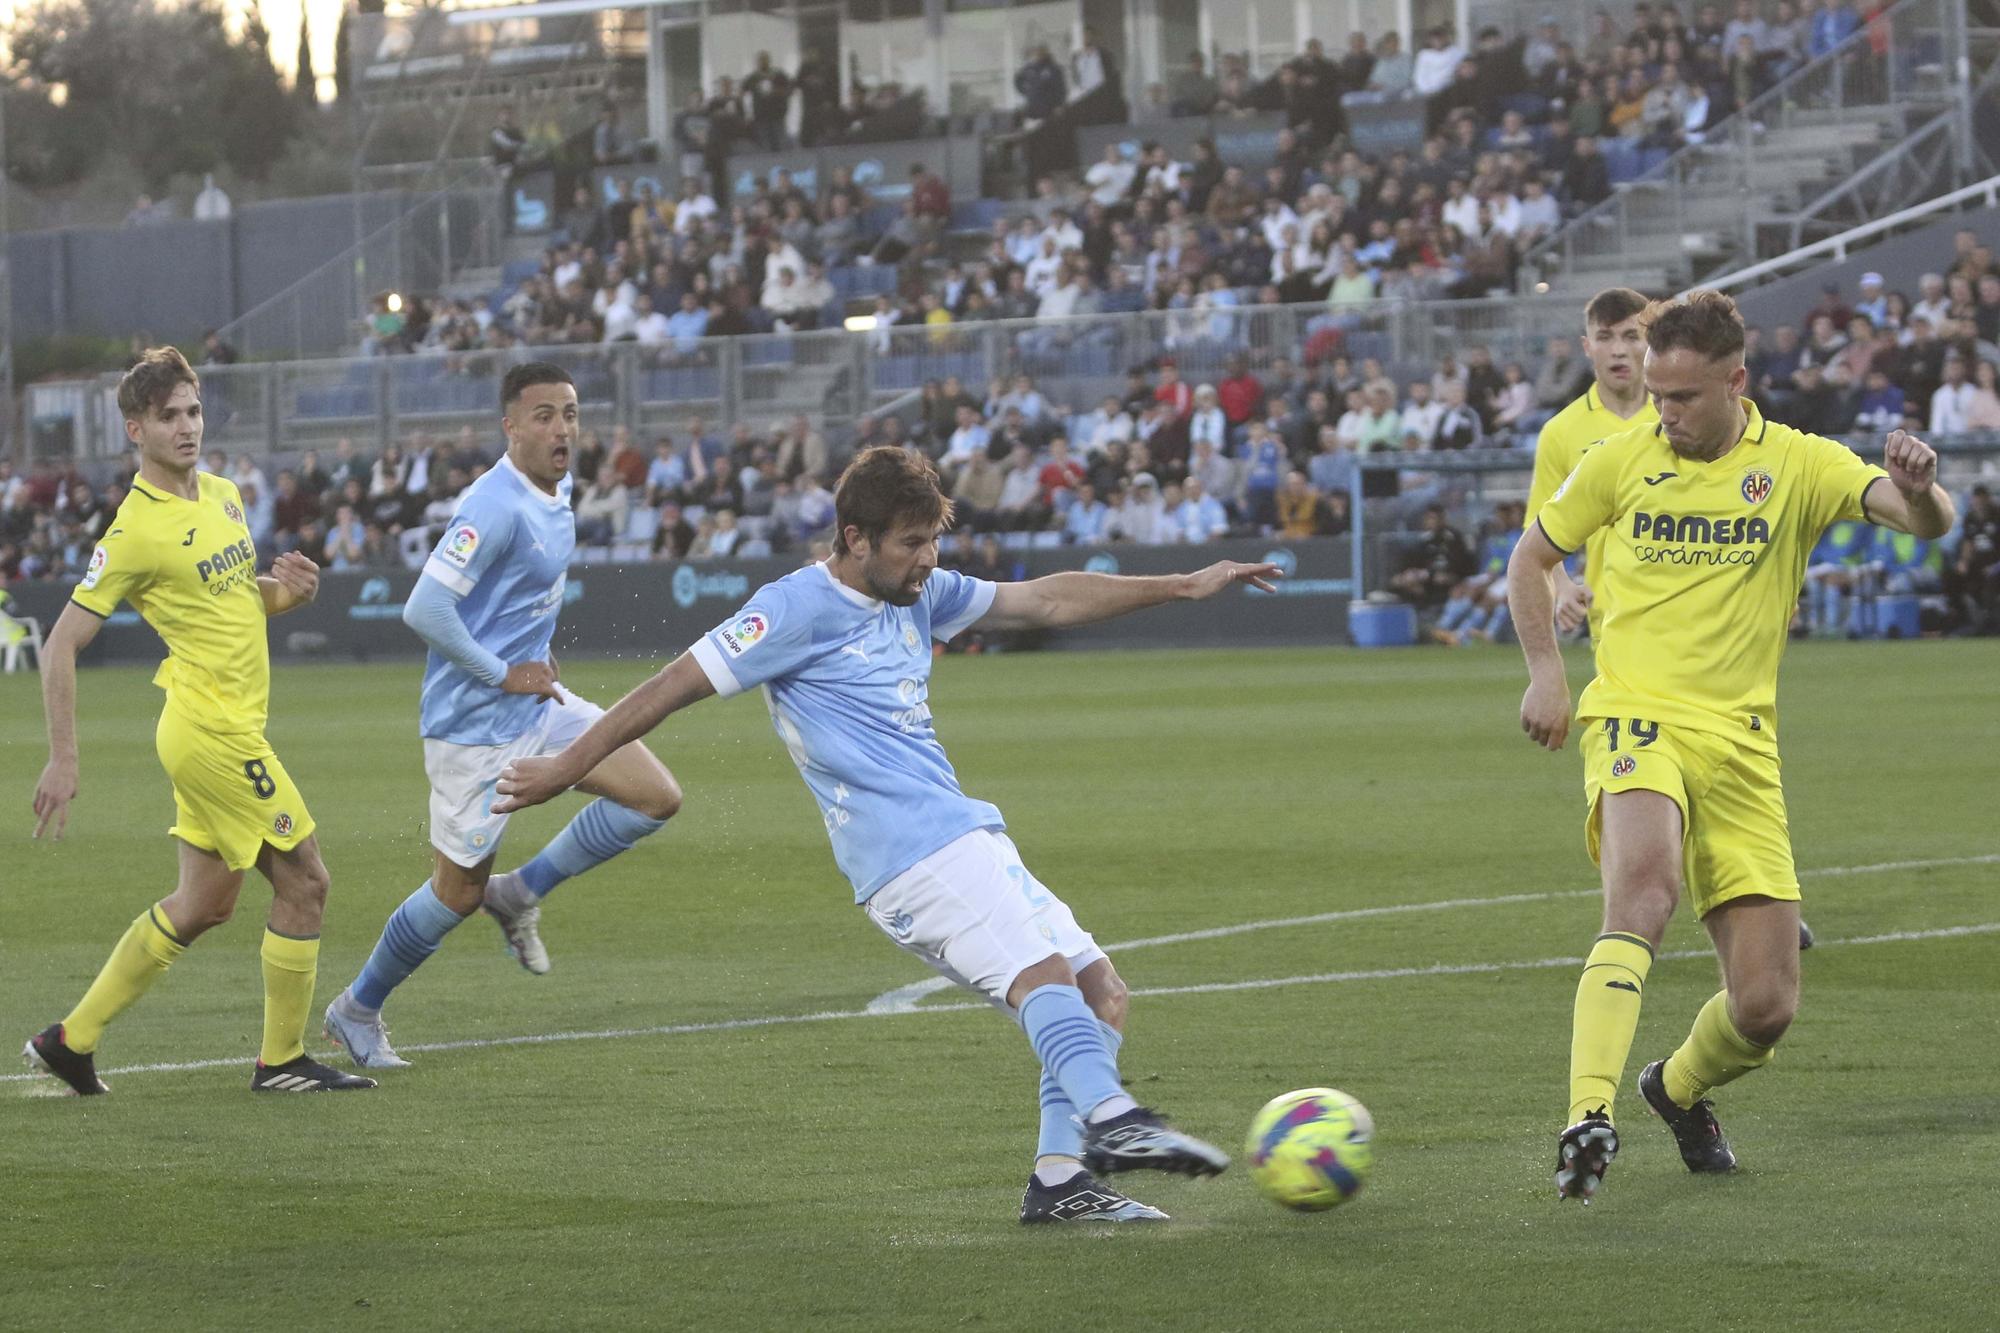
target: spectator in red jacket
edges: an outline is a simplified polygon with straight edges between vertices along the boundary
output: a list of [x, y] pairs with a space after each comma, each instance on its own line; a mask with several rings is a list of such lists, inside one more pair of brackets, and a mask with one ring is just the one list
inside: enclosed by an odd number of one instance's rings
[[1177, 419], [1184, 419], [1191, 414], [1193, 407], [1193, 390], [1181, 377], [1176, 362], [1166, 361], [1160, 365], [1160, 381], [1154, 392], [1154, 400], [1168, 406]]
[[1231, 426], [1242, 425], [1259, 413], [1264, 404], [1265, 394], [1262, 383], [1248, 371], [1244, 358], [1239, 355], [1232, 355], [1224, 362], [1228, 375], [1217, 387], [1218, 402]]
[[1086, 475], [1086, 468], [1070, 455], [1067, 438], [1059, 433], [1050, 440], [1047, 460], [1041, 467], [1038, 478], [1043, 506], [1053, 509], [1061, 492], [1073, 490], [1081, 483]]

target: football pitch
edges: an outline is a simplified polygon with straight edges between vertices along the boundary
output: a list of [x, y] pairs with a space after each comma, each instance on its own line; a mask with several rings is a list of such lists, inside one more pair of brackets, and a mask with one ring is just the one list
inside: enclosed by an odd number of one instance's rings
[[[939, 730], [967, 790], [1000, 805], [1027, 863], [1107, 946], [1135, 994], [1122, 1065], [1134, 1096], [1234, 1153], [1261, 1103], [1296, 1086], [1335, 1085], [1364, 1100], [1377, 1120], [1375, 1175], [1355, 1204], [1319, 1216], [1285, 1214], [1257, 1197], [1240, 1162], [1217, 1181], [1120, 1176], [1119, 1183], [1175, 1218], [1157, 1227], [1023, 1228], [1014, 1220], [1035, 1142], [1037, 1069], [1020, 1032], [961, 993], [908, 991], [929, 974], [868, 925], [835, 869], [816, 813], [757, 700], [703, 703], [651, 738], [688, 793], [666, 833], [551, 897], [542, 920], [555, 971], [535, 979], [506, 958], [490, 921], [470, 920], [390, 1002], [388, 1023], [414, 1066], [353, 1097], [251, 1097], [261, 1006], [257, 943], [268, 893], [253, 876], [238, 911], [111, 1029], [99, 1058], [114, 1095], [90, 1101], [41, 1095], [52, 1082], [0, 1081], [0, 1326], [811, 1329], [1720, 1328], [1990, 1328], [2000, 1204], [2000, 652], [1974, 642], [1795, 646], [1783, 676], [1785, 780], [1815, 949], [1804, 958], [1804, 1008], [1773, 1066], [1718, 1095], [1743, 1172], [1694, 1179], [1628, 1083], [1619, 1105], [1626, 1146], [1594, 1206], [1556, 1205], [1551, 1181], [1578, 959], [1596, 930], [1595, 874], [1582, 849], [1580, 759], [1534, 750], [1515, 721], [1524, 675], [1517, 652], [1309, 650], [950, 657], [931, 686]], [[138, 910], [170, 889], [172, 800], [150, 743], [160, 697], [145, 671], [107, 668], [79, 676], [83, 785], [63, 843], [31, 842], [30, 796], [45, 752], [35, 678], [0, 679], [0, 1013], [9, 1050], [69, 1007]], [[389, 912], [428, 872], [415, 664], [275, 668], [270, 736], [311, 804], [333, 879], [317, 1004], [352, 978]], [[1677, 1045], [1717, 974], [1685, 912], [1652, 974], [1629, 1074]], [[607, 706], [651, 667], [607, 660], [566, 664], [564, 682]], [[515, 818], [501, 865], [525, 859], [579, 807], [573, 796]]]

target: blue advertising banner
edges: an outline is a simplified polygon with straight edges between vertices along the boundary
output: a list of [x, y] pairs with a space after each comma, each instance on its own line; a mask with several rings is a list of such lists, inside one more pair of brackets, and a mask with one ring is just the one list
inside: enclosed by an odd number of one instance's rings
[[[1346, 643], [1346, 607], [1352, 589], [1349, 542], [1320, 537], [1296, 541], [1229, 540], [1200, 546], [1064, 548], [1004, 552], [1009, 577], [1020, 580], [1069, 569], [1128, 574], [1182, 573], [1221, 559], [1274, 562], [1288, 572], [1275, 595], [1237, 587], [1203, 604], [1172, 604], [1116, 620], [1038, 636], [1032, 646], [1059, 648], [1206, 647]], [[578, 566], [568, 573], [557, 653], [625, 657], [662, 664], [734, 613], [756, 588], [797, 568], [796, 560], [777, 558], [749, 561]], [[402, 606], [417, 578], [412, 571], [325, 574], [316, 602], [269, 624], [273, 658], [337, 660], [415, 659], [424, 645], [401, 621]], [[113, 614], [82, 659], [87, 663], [158, 661], [165, 651], [156, 635], [128, 608]], [[10, 590], [24, 613], [51, 625], [71, 592], [67, 584], [19, 584]]]

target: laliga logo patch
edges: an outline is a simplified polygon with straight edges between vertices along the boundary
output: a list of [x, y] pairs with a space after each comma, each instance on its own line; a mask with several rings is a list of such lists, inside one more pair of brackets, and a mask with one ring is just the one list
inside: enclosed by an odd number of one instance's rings
[[222, 503], [223, 512], [230, 522], [239, 525], [244, 524], [244, 513], [233, 499], [224, 499]]
[[274, 817], [273, 824], [274, 832], [281, 837], [288, 836], [294, 828], [294, 822], [289, 814], [281, 812]]
[[739, 657], [763, 638], [768, 631], [768, 620], [762, 614], [752, 613], [742, 617], [732, 625], [720, 631], [720, 637], [726, 650], [734, 657]]
[[1612, 765], [1611, 771], [1613, 778], [1623, 778], [1632, 774], [1636, 768], [1636, 760], [1631, 756], [1621, 756]]
[[1771, 474], [1762, 469], [1754, 468], [1746, 471], [1741, 484], [1741, 494], [1746, 501], [1752, 504], [1761, 503], [1772, 491], [1774, 484]]
[[108, 562], [108, 556], [103, 546], [99, 545], [95, 548], [84, 577], [79, 585], [82, 590], [92, 590], [97, 584], [101, 574]]
[[480, 538], [476, 529], [469, 525], [460, 525], [450, 533], [441, 551], [441, 557], [449, 563], [461, 568], [466, 567], [476, 550]]

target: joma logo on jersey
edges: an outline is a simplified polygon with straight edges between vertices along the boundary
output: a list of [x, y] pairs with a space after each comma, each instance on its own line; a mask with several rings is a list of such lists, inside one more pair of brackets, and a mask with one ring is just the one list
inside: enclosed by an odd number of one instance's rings
[[1770, 525], [1761, 517], [1710, 518], [1697, 515], [1654, 514], [1643, 511], [1634, 511], [1632, 537], [1636, 540], [1668, 541], [1720, 545], [1766, 544], [1770, 539]]
[[1770, 473], [1762, 469], [1749, 469], [1744, 475], [1741, 485], [1741, 493], [1745, 501], [1752, 504], [1760, 503], [1769, 496], [1775, 484]]
[[197, 570], [203, 582], [208, 582], [212, 576], [223, 574], [248, 562], [254, 564], [255, 552], [249, 540], [243, 539], [202, 560], [197, 561]]

